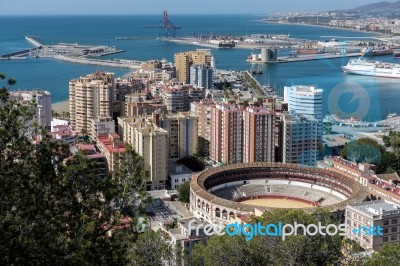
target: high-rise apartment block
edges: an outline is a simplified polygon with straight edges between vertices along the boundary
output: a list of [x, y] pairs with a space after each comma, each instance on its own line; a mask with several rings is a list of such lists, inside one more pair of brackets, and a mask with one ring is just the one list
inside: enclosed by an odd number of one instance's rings
[[281, 129], [282, 139], [282, 162], [287, 163], [300, 164], [304, 165], [315, 166], [317, 160], [318, 148], [318, 131], [319, 121], [315, 118], [298, 115], [284, 115], [280, 118], [282, 119]]
[[140, 128], [145, 121], [146, 121], [145, 117], [141, 116], [136, 116], [134, 117], [118, 117], [118, 132], [124, 142], [133, 146], [133, 148], [136, 144], [135, 134], [135, 130], [136, 128]]
[[213, 69], [208, 65], [192, 65], [190, 68], [190, 84], [194, 86], [202, 87], [206, 89], [211, 89], [213, 86]]
[[[131, 145], [135, 150], [143, 159], [144, 170], [149, 171], [150, 175], [149, 179], [147, 182], [147, 190], [160, 189], [165, 189], [168, 175], [168, 157], [169, 153], [168, 140], [168, 132], [158, 126], [152, 121], [157, 122], [157, 118], [143, 115], [142, 116], [130, 117], [119, 117], [118, 120], [119, 133], [122, 135], [123, 141]], [[159, 116], [158, 114], [154, 114], [154, 116]]]
[[109, 171], [113, 172], [114, 171], [118, 170], [125, 160], [126, 148], [126, 144], [121, 140], [119, 135], [115, 133], [110, 134], [98, 136], [96, 140], [97, 146], [102, 154], [104, 155], [107, 161]]
[[162, 112], [167, 112], [167, 107], [166, 105], [157, 103], [153, 101], [135, 100], [134, 99], [135, 95], [127, 95], [126, 98], [124, 112], [124, 116], [126, 117], [130, 117], [144, 115], [150, 115], [154, 112], [158, 110]]
[[34, 121], [40, 126], [47, 129], [51, 129], [52, 112], [51, 93], [43, 90], [35, 89], [36, 90], [16, 91], [10, 91], [10, 97], [16, 99], [20, 104], [36, 103], [36, 113], [34, 117]]
[[129, 78], [120, 78], [116, 79], [115, 83], [116, 83], [114, 96], [115, 102], [114, 100], [113, 111], [114, 115], [121, 116], [125, 116], [126, 100], [126, 96], [134, 94], [135, 95], [139, 95], [146, 99], [147, 93], [146, 86], [146, 82], [140, 79], [131, 77]]
[[312, 86], [297, 85], [299, 86], [284, 87], [284, 101], [288, 103], [288, 108], [290, 113], [301, 115], [314, 118], [319, 122], [318, 131], [319, 141], [322, 141], [323, 119], [323, 90]]
[[178, 113], [174, 114], [164, 115], [159, 118], [159, 126], [167, 131], [168, 135], [169, 159], [177, 159], [186, 157], [195, 154], [197, 145], [198, 137], [198, 117], [193, 116], [188, 113]]
[[[351, 204], [346, 207], [345, 222], [347, 226], [347, 237], [359, 243], [361, 247], [367, 250], [379, 250], [384, 244], [395, 243], [400, 243], [400, 206], [395, 204], [383, 201], [369, 201], [357, 204]], [[370, 234], [368, 229], [373, 227], [375, 227], [375, 234]], [[379, 233], [378, 228], [382, 228]]]
[[172, 113], [177, 112], [188, 112], [190, 109], [190, 103], [192, 102], [201, 101], [204, 97], [204, 89], [199, 87], [194, 87], [191, 85], [173, 84], [175, 85], [167, 85], [160, 87], [160, 93], [163, 100], [163, 104], [167, 106], [167, 110]]
[[275, 118], [274, 112], [262, 107], [248, 107], [243, 113], [243, 163], [256, 162], [275, 162], [275, 136], [274, 132]]
[[281, 123], [281, 116], [287, 113], [288, 111], [288, 104], [283, 102], [282, 102], [280, 98], [275, 96], [266, 99], [262, 102], [262, 106], [269, 109], [274, 111], [275, 113], [275, 122], [274, 126], [275, 138], [275, 161], [277, 162], [281, 162], [283, 161], [282, 156], [282, 139], [283, 137]]
[[150, 177], [146, 184], [146, 189], [149, 190], [165, 189], [168, 177], [168, 150], [167, 146], [168, 140], [168, 132], [165, 130], [151, 123], [147, 122], [140, 127], [135, 129], [135, 151], [143, 158], [144, 170], [149, 171]]
[[97, 136], [110, 134], [115, 133], [115, 121], [111, 118], [113, 117], [106, 116], [104, 117], [99, 117], [88, 120], [90, 121], [90, 128], [89, 135], [92, 139], [96, 139]]
[[226, 104], [217, 104], [214, 106], [210, 106], [211, 111], [210, 148], [210, 158], [215, 161], [227, 164], [257, 162], [275, 162], [275, 134], [274, 130], [275, 118], [275, 112], [269, 109], [262, 107], [249, 107], [245, 108], [239, 105], [224, 103]]
[[191, 112], [193, 115], [198, 117], [198, 136], [199, 136], [209, 141], [210, 141], [211, 116], [211, 106], [215, 106], [215, 102], [211, 100], [203, 100], [199, 102], [192, 102], [191, 105]]
[[211, 108], [211, 118], [210, 141], [210, 157], [212, 160], [226, 164], [230, 164], [241, 163], [243, 160], [243, 109], [241, 106], [237, 106], [233, 104], [217, 104]]
[[69, 95], [70, 111], [71, 125], [76, 131], [80, 132], [83, 130], [90, 131], [90, 119], [95, 119], [99, 117], [113, 117], [113, 106], [115, 86], [114, 73], [97, 72], [70, 81], [69, 86]]
[[212, 57], [211, 51], [208, 49], [199, 49], [195, 51], [191, 51], [180, 53], [175, 54], [174, 58], [175, 60], [175, 64], [177, 76], [178, 81], [186, 83], [190, 83], [190, 69], [191, 65], [196, 64], [205, 65], [203, 64], [211, 65]]

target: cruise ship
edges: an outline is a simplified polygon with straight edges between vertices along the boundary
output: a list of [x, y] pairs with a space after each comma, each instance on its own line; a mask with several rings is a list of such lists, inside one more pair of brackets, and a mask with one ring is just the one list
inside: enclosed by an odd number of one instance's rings
[[368, 76], [382, 77], [389, 78], [400, 78], [400, 64], [396, 64], [383, 62], [379, 61], [368, 61], [359, 57], [358, 59], [351, 59], [346, 66], [342, 66], [342, 68], [345, 73], [361, 75]]

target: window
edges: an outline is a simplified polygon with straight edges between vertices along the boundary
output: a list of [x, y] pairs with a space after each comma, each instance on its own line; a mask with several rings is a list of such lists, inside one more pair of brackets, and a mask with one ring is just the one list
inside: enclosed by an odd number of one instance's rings
[[383, 234], [387, 234], [388, 232], [388, 228], [384, 228], [383, 230]]
[[397, 232], [398, 227], [397, 229], [397, 227], [392, 227], [391, 230], [391, 232]]
[[388, 225], [389, 224], [389, 220], [383, 220], [383, 225]]
[[392, 219], [392, 224], [397, 224], [398, 220], [397, 217], [396, 219]]
[[397, 235], [392, 235], [391, 238], [392, 242], [393, 241], [397, 240]]
[[388, 237], [383, 237], [383, 242], [388, 242]]
[[357, 219], [357, 215], [355, 213], [354, 215], [354, 219]]

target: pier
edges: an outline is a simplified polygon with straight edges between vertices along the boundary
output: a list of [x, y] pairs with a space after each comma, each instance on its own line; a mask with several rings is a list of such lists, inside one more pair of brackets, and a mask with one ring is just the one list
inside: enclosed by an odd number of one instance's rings
[[119, 50], [114, 46], [106, 46], [102, 45], [98, 46], [86, 45], [80, 45], [76, 43], [61, 43], [54, 45], [45, 45], [36, 40], [39, 37], [27, 36], [24, 39], [36, 48], [28, 49], [0, 55], [0, 60], [21, 60], [31, 58], [53, 58], [53, 59], [75, 63], [105, 66], [118, 68], [139, 69], [142, 63], [141, 61], [127, 60], [107, 60], [93, 59], [93, 57], [100, 57], [113, 54], [125, 52], [125, 50]]
[[16, 52], [14, 52], [6, 54], [1, 55], [0, 58], [2, 60], [10, 60], [23, 59], [27, 59], [27, 55], [28, 56], [33, 52], [38, 50], [40, 48], [34, 48], [32, 49], [28, 49]]
[[159, 38], [159, 40], [163, 41], [176, 43], [179, 44], [193, 45], [202, 47], [209, 48], [217, 49], [219, 48], [218, 45], [208, 43], [204, 42], [200, 42], [195, 39], [191, 40], [183, 39], [179, 39], [163, 38]]
[[[342, 58], [360, 57], [359, 53], [338, 54], [325, 53], [327, 54], [304, 55], [299, 55], [296, 57], [278, 57], [277, 61], [273, 61], [265, 62], [269, 64], [280, 63], [303, 62], [305, 61], [324, 60]], [[253, 63], [262, 63], [260, 62], [250, 62]]]
[[53, 58], [58, 60], [63, 61], [74, 63], [86, 64], [93, 65], [97, 65], [110, 67], [121, 68], [136, 69], [140, 69], [143, 62], [139, 61], [129, 60], [101, 60], [97, 59], [79, 58], [72, 57], [60, 55], [57, 55]]
[[288, 48], [293, 45], [300, 45], [301, 41], [292, 39], [291, 42], [287, 41], [279, 40], [265, 40], [265, 43], [247, 43], [244, 41], [235, 41], [235, 46], [227, 48], [228, 47], [220, 47], [216, 44], [211, 43], [207, 41], [196, 39], [198, 38], [191, 38], [158, 38], [162, 41], [171, 42], [179, 44], [192, 45], [209, 48], [220, 49], [245, 49], [252, 50], [266, 48], [275, 47], [284, 48]]
[[131, 36], [128, 36], [124, 37], [115, 37], [116, 40], [146, 40], [157, 39], [157, 37], [139, 37]]
[[249, 71], [245, 71], [245, 78], [248, 83], [248, 87], [252, 90], [252, 94], [256, 96], [265, 96], [270, 97], [272, 96], [271, 92], [267, 91], [265, 87], [260, 84]]
[[25, 38], [29, 43], [38, 48], [42, 47], [43, 45], [35, 39], [39, 37], [27, 36], [25, 36]]

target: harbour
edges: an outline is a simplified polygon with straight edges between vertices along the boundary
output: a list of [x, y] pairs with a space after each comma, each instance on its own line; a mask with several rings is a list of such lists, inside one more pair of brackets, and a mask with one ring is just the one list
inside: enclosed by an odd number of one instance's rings
[[[38, 18], [29, 18], [28, 23], [35, 26], [35, 31], [28, 32], [21, 28], [5, 28], [5, 32], [0, 38], [1, 43], [0, 54], [6, 54], [19, 50], [33, 49], [23, 37], [29, 35], [41, 36], [40, 43], [47, 44], [68, 43], [73, 44], [77, 41], [95, 46], [100, 46], [104, 44], [117, 47], [127, 52], [97, 58], [112, 61], [124, 59], [141, 62], [149, 60], [166, 58], [169, 62], [174, 60], [174, 53], [183, 52], [195, 49], [196, 45], [178, 44], [152, 39], [116, 40], [115, 36], [132, 36], [153, 37], [158, 30], [150, 31], [144, 27], [150, 25], [159, 19], [159, 15], [138, 17], [124, 17], [122, 20], [125, 25], [136, 25], [136, 27], [120, 27], [121, 17], [93, 17], [89, 20], [78, 15], [72, 24], [68, 17], [47, 18], [44, 22]], [[368, 96], [372, 99], [368, 114], [362, 114], [364, 121], [379, 121], [386, 117], [389, 113], [400, 112], [396, 98], [398, 94], [398, 80], [384, 79], [344, 74], [341, 67], [347, 64], [348, 58], [339, 57], [327, 60], [298, 61], [291, 64], [282, 63], [274, 64], [256, 64], [264, 74], [253, 77], [261, 84], [266, 84], [268, 75], [273, 91], [279, 93], [285, 85], [298, 84], [315, 84], [324, 89], [325, 99], [330, 99], [331, 92], [353, 95], [352, 88], [355, 83], [366, 90]], [[30, 56], [28, 60], [0, 60], [0, 67], [4, 73], [13, 75], [21, 88], [35, 87], [47, 89], [53, 94], [54, 103], [68, 99], [68, 81], [82, 74], [97, 71], [110, 71], [122, 76], [132, 70], [127, 68], [107, 66], [103, 61], [96, 64], [73, 63], [44, 57], [33, 61]], [[197, 22], [190, 25], [192, 32], [210, 34], [210, 29], [218, 35], [227, 35], [231, 33], [237, 36], [244, 36], [249, 35], [249, 29], [256, 34], [274, 33], [284, 35], [289, 33], [294, 38], [305, 40], [326, 41], [320, 36], [341, 36], [340, 42], [352, 37], [366, 37], [374, 35], [363, 33], [299, 25], [261, 24], [254, 21], [252, 16], [243, 15], [236, 16], [233, 23], [230, 15], [218, 16], [199, 15], [194, 17]], [[250, 64], [245, 61], [252, 49], [217, 49], [211, 48], [216, 61], [216, 67], [220, 69], [246, 71], [250, 69]], [[354, 101], [350, 103], [351, 98], [341, 97], [339, 107], [334, 107], [344, 115], [358, 111]], [[188, 21], [193, 21], [193, 16], [182, 17], [181, 23], [184, 27], [183, 31], [187, 30]], [[0, 19], [6, 25], [14, 25], [17, 19], [11, 18]], [[56, 66], [63, 74], [56, 77], [51, 76], [51, 72]], [[378, 60], [392, 62], [396, 60], [388, 56]], [[324, 113], [330, 112], [329, 103], [324, 103]], [[284, 49], [279, 51], [279, 57], [288, 57]], [[53, 31], [46, 26], [50, 24], [58, 29]], [[85, 30], [76, 30], [85, 23]], [[189, 31], [181, 33], [189, 36]], [[93, 32], [89, 37], [87, 31]], [[341, 87], [338, 92], [335, 87]]]

